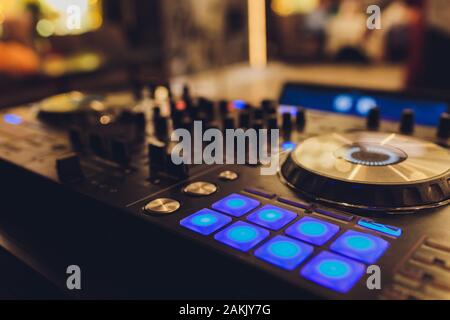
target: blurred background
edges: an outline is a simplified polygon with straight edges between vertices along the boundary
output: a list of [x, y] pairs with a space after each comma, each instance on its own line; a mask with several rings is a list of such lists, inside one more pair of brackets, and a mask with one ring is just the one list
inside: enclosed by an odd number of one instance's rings
[[[189, 0], [0, 0], [0, 106], [24, 102], [69, 90], [92, 90], [128, 86], [135, 89], [148, 82], [170, 83], [176, 86], [189, 79], [198, 93], [209, 95], [260, 99], [264, 95], [275, 96], [284, 81], [296, 81], [400, 90], [407, 88], [447, 91], [450, 87], [450, 1], [445, 0]], [[382, 30], [368, 30], [366, 23], [368, 18], [367, 7], [376, 4], [381, 8]]]

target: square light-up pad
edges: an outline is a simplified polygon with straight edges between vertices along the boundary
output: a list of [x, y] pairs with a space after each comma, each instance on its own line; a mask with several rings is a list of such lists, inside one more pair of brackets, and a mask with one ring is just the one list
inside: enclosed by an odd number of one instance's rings
[[225, 198], [213, 204], [212, 208], [219, 211], [236, 217], [240, 217], [244, 215], [259, 206], [260, 202], [254, 199], [238, 194], [231, 194]]
[[324, 244], [334, 236], [338, 232], [340, 228], [334, 224], [330, 223], [317, 219], [309, 217], [306, 217], [286, 229], [286, 234], [293, 237], [315, 245], [320, 246]]
[[255, 256], [263, 260], [286, 270], [294, 270], [298, 266], [309, 256], [313, 253], [313, 247], [296, 240], [283, 236], [276, 236], [255, 251]]
[[261, 226], [266, 227], [272, 230], [279, 230], [293, 220], [294, 220], [297, 214], [291, 211], [278, 207], [271, 205], [266, 205], [248, 216], [246, 219], [256, 224]]
[[305, 278], [327, 288], [341, 293], [345, 293], [351, 290], [365, 272], [365, 267], [363, 264], [327, 251], [324, 251], [315, 257], [302, 268], [300, 274]]
[[371, 264], [375, 263], [383, 254], [389, 246], [389, 243], [383, 239], [372, 235], [350, 230], [339, 237], [335, 242], [331, 244], [330, 249], [335, 252], [360, 261]]
[[231, 222], [232, 220], [231, 218], [223, 214], [214, 211], [209, 209], [204, 209], [180, 221], [180, 225], [193, 231], [199, 233], [203, 235], [209, 235]]
[[265, 229], [243, 222], [239, 221], [226, 228], [215, 235], [215, 239], [218, 241], [236, 249], [246, 252], [255, 246], [269, 236], [269, 231]]

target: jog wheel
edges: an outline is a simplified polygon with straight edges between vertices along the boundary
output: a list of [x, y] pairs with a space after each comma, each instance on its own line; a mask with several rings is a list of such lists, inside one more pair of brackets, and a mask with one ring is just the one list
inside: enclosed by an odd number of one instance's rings
[[450, 151], [432, 143], [409, 137], [396, 134], [365, 132], [354, 132], [342, 134], [333, 134], [310, 138], [301, 143], [288, 157], [281, 169], [281, 177], [287, 184], [301, 193], [317, 201], [340, 207], [390, 212], [390, 213], [415, 211], [443, 206], [450, 202]]

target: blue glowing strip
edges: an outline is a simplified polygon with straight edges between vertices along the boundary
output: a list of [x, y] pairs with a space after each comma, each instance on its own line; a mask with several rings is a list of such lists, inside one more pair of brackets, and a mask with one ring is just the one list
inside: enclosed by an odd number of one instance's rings
[[365, 219], [361, 219], [358, 223], [359, 226], [372, 230], [391, 236], [398, 238], [402, 235], [402, 229], [397, 227], [386, 225], [369, 220]]

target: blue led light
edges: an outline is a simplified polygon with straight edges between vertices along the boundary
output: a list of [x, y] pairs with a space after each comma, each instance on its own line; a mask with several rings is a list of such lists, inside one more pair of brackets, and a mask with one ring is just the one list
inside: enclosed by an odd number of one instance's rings
[[13, 114], [6, 114], [2, 116], [4, 117], [3, 118], [4, 122], [9, 123], [7, 124], [17, 125], [21, 124], [23, 120], [22, 119], [20, 116]]
[[254, 199], [244, 196], [237, 194], [231, 194], [231, 195], [213, 204], [212, 207], [214, 209], [231, 215], [236, 217], [240, 217], [244, 215], [259, 206], [260, 202]]
[[278, 113], [281, 114], [289, 113], [293, 116], [295, 116], [298, 110], [298, 107], [295, 106], [281, 105], [278, 108]]
[[296, 144], [292, 142], [288, 141], [287, 141], [282, 144], [282, 150], [285, 151], [291, 151], [295, 149], [296, 148]]
[[294, 212], [271, 205], [267, 205], [253, 213], [248, 216], [247, 219], [252, 222], [261, 226], [266, 227], [273, 230], [279, 230], [293, 220], [294, 220], [297, 215]]
[[367, 263], [375, 263], [383, 254], [389, 246], [388, 242], [378, 237], [371, 235], [351, 230], [345, 233], [336, 240], [330, 247], [331, 250], [338, 253], [357, 260]]
[[227, 224], [231, 222], [231, 218], [225, 215], [219, 213], [208, 209], [204, 209], [180, 221], [180, 225], [191, 230], [204, 235], [209, 235], [216, 231]]
[[244, 110], [246, 107], [246, 102], [241, 100], [236, 100], [234, 101], [233, 102], [233, 107], [236, 109], [240, 110]]
[[368, 114], [370, 110], [378, 105], [377, 101], [374, 98], [370, 97], [363, 97], [358, 100], [356, 109], [360, 115], [364, 115], [364, 116]]
[[316, 245], [320, 246], [324, 244], [334, 236], [338, 232], [340, 228], [333, 224], [313, 218], [305, 217], [293, 225], [286, 229], [286, 234], [293, 237], [307, 242]]
[[382, 224], [369, 220], [365, 219], [361, 219], [360, 221], [359, 219], [358, 225], [365, 228], [383, 233], [390, 236], [397, 237], [397, 238], [401, 236], [402, 234], [402, 229], [397, 227]]
[[251, 225], [251, 224], [239, 221], [230, 226], [216, 234], [214, 238], [218, 241], [241, 251], [248, 251], [269, 236], [269, 231], [259, 227]]
[[352, 109], [353, 105], [353, 97], [350, 95], [343, 94], [337, 96], [334, 101], [334, 109], [339, 112], [344, 113], [348, 112]]
[[320, 285], [341, 293], [345, 293], [349, 291], [363, 275], [365, 271], [365, 266], [362, 264], [347, 258], [325, 251], [315, 257], [304, 266], [300, 273], [303, 277]]
[[286, 270], [293, 270], [303, 262], [309, 256], [313, 253], [313, 247], [311, 246], [284, 236], [276, 236], [255, 251], [255, 256], [263, 260]]
[[[344, 159], [352, 163], [367, 166], [384, 166], [394, 164], [400, 161], [400, 157], [393, 151], [383, 147], [379, 146], [365, 146], [363, 151], [363, 147], [356, 146], [348, 149], [344, 154]], [[384, 156], [386, 159], [384, 160], [370, 161], [359, 159], [353, 155], [357, 154], [362, 152], [371, 153]]]

